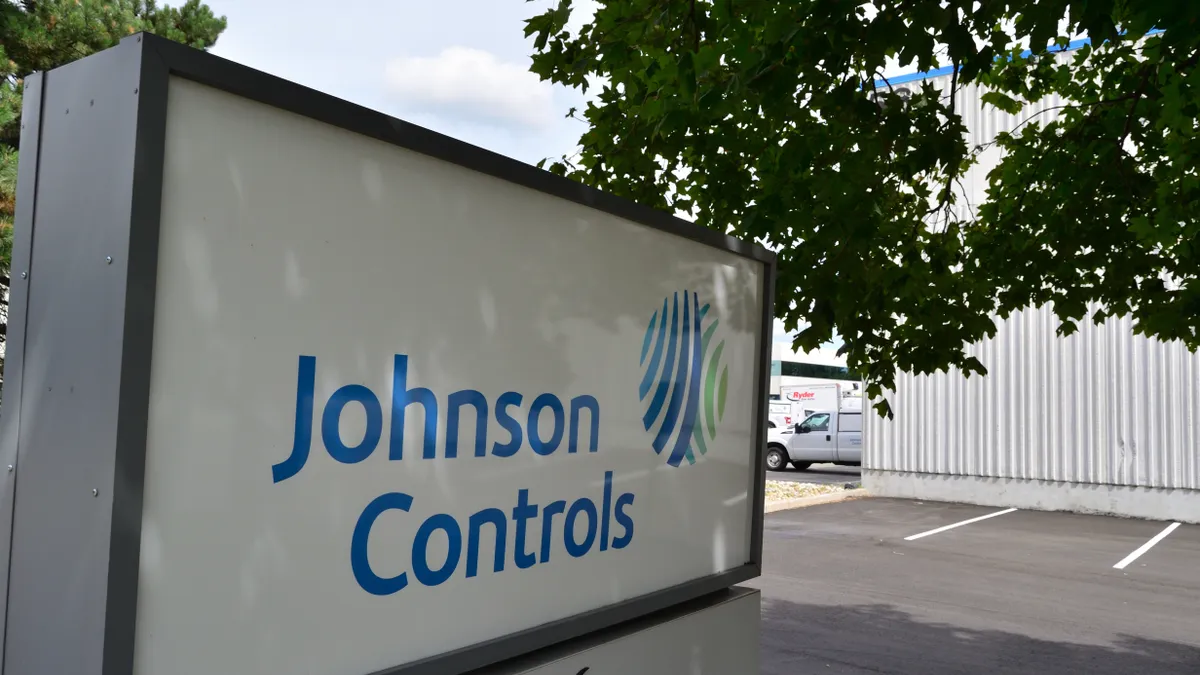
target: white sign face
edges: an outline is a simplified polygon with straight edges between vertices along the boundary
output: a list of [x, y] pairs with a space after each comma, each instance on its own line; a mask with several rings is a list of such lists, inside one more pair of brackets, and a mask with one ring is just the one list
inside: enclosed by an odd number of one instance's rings
[[759, 380], [764, 268], [759, 263], [457, 166], [176, 78], [170, 88], [148, 435], [134, 672], [177, 675], [310, 673], [360, 675], [453, 651], [742, 566], [751, 559], [756, 412], [766, 386]]

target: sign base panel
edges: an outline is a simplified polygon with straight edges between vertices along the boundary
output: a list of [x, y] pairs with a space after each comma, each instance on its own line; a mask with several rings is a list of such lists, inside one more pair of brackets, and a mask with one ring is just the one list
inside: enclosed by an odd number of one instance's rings
[[761, 592], [756, 589], [735, 587], [632, 622], [587, 635], [524, 657], [475, 672], [470, 675], [744, 675], [759, 672], [759, 648]]

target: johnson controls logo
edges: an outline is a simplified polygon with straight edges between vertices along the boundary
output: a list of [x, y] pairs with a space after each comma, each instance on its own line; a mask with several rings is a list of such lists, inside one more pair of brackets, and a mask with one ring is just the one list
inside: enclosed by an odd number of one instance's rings
[[693, 465], [697, 454], [707, 453], [707, 442], [715, 440], [717, 425], [723, 419], [728, 383], [728, 367], [720, 363], [725, 341], [713, 342], [719, 322], [709, 304], [700, 305], [698, 294], [684, 290], [665, 298], [661, 308], [652, 315], [645, 333], [640, 362], [642, 370], [639, 397], [645, 407], [642, 421], [645, 429], [654, 435], [653, 448], [660, 455], [667, 452], [667, 465], [678, 467], [683, 460]]
[[[322, 400], [316, 397], [317, 356], [301, 355], [297, 361], [294, 429], [291, 455], [270, 467], [273, 484], [287, 482], [281, 489], [315, 490], [336, 465], [359, 465], [381, 449], [389, 462], [437, 461], [444, 470], [496, 475], [496, 485], [486, 493], [499, 501], [468, 514], [459, 508], [454, 497], [401, 480], [394, 489], [367, 500], [352, 531], [347, 532], [349, 570], [366, 593], [383, 596], [399, 593], [413, 581], [425, 587], [550, 564], [557, 565], [583, 556], [610, 555], [629, 546], [634, 540], [635, 495], [613, 469], [568, 483], [551, 480], [552, 472], [529, 472], [531, 458], [556, 463], [579, 462], [573, 458], [600, 452], [602, 408], [596, 397], [585, 393], [521, 392], [515, 388], [461, 389], [444, 394], [415, 384], [409, 354], [394, 354], [390, 389], [376, 392], [360, 382], [343, 385]], [[377, 520], [386, 513], [389, 519], [410, 519], [416, 531], [401, 545], [410, 550], [408, 566], [377, 551], [372, 559], [370, 542]], [[343, 437], [341, 418], [352, 407], [366, 422], [362, 436]], [[304, 472], [314, 446], [322, 447], [333, 464], [317, 459], [318, 468]], [[405, 447], [411, 428], [419, 445]], [[366, 471], [379, 471], [382, 465], [375, 461]], [[498, 469], [496, 461], [520, 466]]]

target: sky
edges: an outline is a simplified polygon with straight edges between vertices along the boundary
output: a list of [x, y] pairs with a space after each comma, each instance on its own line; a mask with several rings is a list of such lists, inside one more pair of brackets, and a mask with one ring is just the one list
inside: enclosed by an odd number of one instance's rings
[[[528, 163], [572, 153], [585, 127], [582, 122], [564, 117], [571, 107], [583, 107], [583, 93], [545, 82], [529, 71], [532, 40], [524, 37], [524, 21], [550, 7], [551, 0], [445, 0], [436, 3], [423, 0], [216, 0], [206, 0], [215, 13], [227, 17], [228, 27], [211, 51], [220, 56]], [[582, 25], [595, 7], [595, 0], [575, 0], [576, 14], [571, 25]], [[776, 321], [774, 341], [791, 342], [781, 322]], [[284, 21], [303, 30], [285, 29]]]
[[[549, 7], [549, 0], [445, 0], [436, 3], [419, 0], [266, 0], [206, 0], [213, 11], [228, 18], [228, 28], [211, 51], [216, 54], [529, 163], [571, 152], [584, 127], [582, 122], [565, 119], [566, 112], [584, 101], [582, 93], [546, 83], [528, 70], [533, 41], [524, 37], [524, 20]], [[575, 0], [582, 13], [595, 6], [590, 0]], [[306, 29], [285, 30], [283, 20]]]

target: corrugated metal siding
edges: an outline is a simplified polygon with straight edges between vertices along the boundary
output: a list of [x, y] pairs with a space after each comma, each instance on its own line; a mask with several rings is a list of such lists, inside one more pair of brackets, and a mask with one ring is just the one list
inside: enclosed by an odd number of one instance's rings
[[[1134, 335], [1130, 319], [1113, 319], [1099, 326], [1082, 321], [1079, 332], [1064, 339], [1056, 335], [1058, 322], [1049, 306], [1017, 313], [999, 325], [997, 335], [968, 349], [989, 369], [989, 376], [966, 378], [958, 372], [921, 376], [898, 373], [896, 390], [889, 398], [896, 416], [891, 422], [869, 414], [865, 432], [864, 468], [883, 470], [1165, 488], [1200, 489], [1200, 355], [1189, 352], [1181, 343], [1165, 343]], [[979, 104], [980, 89], [972, 85], [959, 92], [955, 106], [964, 116], [973, 146], [990, 143], [999, 131], [1011, 131], [1039, 111], [1036, 120], [1052, 120], [1061, 101], [1051, 98], [1014, 116]], [[998, 158], [997, 153], [973, 169], [966, 182], [971, 207], [985, 197], [986, 175]], [[949, 75], [929, 80], [942, 89], [949, 88]]]
[[1181, 343], [1166, 343], [1134, 335], [1130, 319], [1113, 319], [1098, 327], [1089, 325], [1067, 338], [1056, 337], [1057, 320], [1049, 307], [1019, 313], [1000, 324], [996, 337], [972, 346], [968, 351], [988, 367], [989, 376], [965, 378], [959, 371], [925, 376], [898, 374], [896, 392], [888, 397], [896, 416], [890, 421], [869, 414], [865, 432], [864, 467], [882, 470], [1168, 488], [1200, 489], [1200, 355], [1189, 352]]

